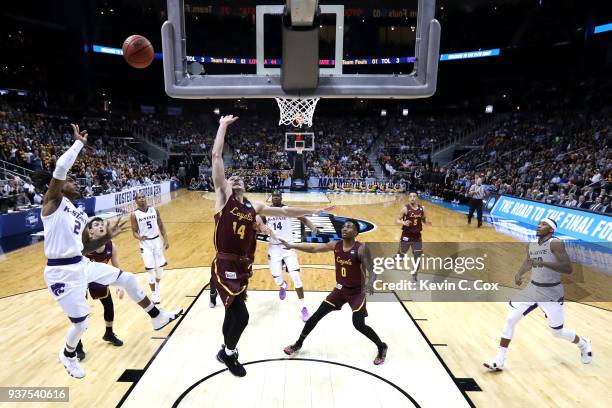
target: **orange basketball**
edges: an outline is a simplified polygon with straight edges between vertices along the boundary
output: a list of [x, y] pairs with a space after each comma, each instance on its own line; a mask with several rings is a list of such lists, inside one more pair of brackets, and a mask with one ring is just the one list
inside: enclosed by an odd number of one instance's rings
[[123, 56], [130, 66], [140, 69], [148, 67], [154, 59], [154, 51], [153, 47], [148, 39], [140, 35], [131, 35], [124, 41], [122, 49], [123, 49]]

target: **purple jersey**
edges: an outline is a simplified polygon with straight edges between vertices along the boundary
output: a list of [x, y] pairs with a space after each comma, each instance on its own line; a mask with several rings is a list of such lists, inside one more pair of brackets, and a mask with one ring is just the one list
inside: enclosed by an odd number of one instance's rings
[[256, 212], [251, 203], [245, 198], [241, 204], [232, 194], [223, 209], [214, 215], [215, 222], [214, 239], [215, 250], [218, 252], [253, 258], [256, 245], [256, 233], [254, 228], [256, 217]]
[[343, 242], [341, 239], [336, 245], [334, 251], [335, 260], [336, 278], [337, 283], [349, 288], [361, 287], [364, 282], [364, 277], [361, 268], [361, 261], [359, 258], [358, 250], [362, 244], [356, 240], [353, 247], [349, 251], [345, 252], [343, 248]]

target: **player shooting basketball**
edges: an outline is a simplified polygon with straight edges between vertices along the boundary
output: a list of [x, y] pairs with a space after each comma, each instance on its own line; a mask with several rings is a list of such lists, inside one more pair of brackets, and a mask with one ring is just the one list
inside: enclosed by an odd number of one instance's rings
[[233, 375], [241, 377], [246, 375], [246, 369], [239, 363], [236, 347], [242, 333], [248, 324], [249, 316], [245, 301], [248, 280], [252, 275], [252, 266], [256, 244], [256, 231], [257, 215], [270, 216], [299, 217], [309, 214], [315, 214], [333, 209], [329, 207], [315, 210], [291, 207], [270, 207], [260, 203], [251, 202], [244, 196], [245, 188], [244, 180], [238, 176], [225, 177], [223, 160], [222, 156], [225, 136], [229, 126], [239, 118], [230, 115], [221, 117], [219, 126], [212, 151], [212, 176], [216, 194], [214, 242], [216, 253], [211, 270], [211, 306], [215, 305], [217, 292], [222, 299], [225, 309], [225, 316], [222, 328], [224, 344], [217, 354], [217, 359], [226, 365]]

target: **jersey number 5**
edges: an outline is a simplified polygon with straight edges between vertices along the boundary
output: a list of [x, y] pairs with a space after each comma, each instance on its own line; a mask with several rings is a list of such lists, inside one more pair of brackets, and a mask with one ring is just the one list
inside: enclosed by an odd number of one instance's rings
[[152, 225], [150, 220], [149, 219], [146, 223], [148, 228], [151, 229], [152, 229]]
[[240, 225], [238, 228], [237, 222], [233, 222], [233, 229], [235, 234], [239, 235], [241, 239], [244, 239], [245, 231], [245, 225]]

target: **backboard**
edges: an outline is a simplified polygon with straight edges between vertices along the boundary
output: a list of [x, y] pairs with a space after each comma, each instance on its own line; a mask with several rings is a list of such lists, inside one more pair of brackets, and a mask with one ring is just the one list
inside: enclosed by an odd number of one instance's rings
[[403, 0], [356, 1], [320, 0], [319, 61], [319, 81], [316, 89], [287, 93], [282, 89], [280, 72], [282, 53], [280, 26], [286, 1], [252, 0], [229, 1], [183, 0], [167, 0], [167, 20], [162, 27], [163, 60], [165, 88], [168, 95], [177, 98], [262, 98], [285, 97], [361, 98], [419, 98], [431, 96], [435, 92], [439, 56], [440, 26], [435, 17], [435, 0]]
[[285, 132], [285, 151], [301, 151], [314, 151], [315, 147], [315, 134], [312, 132]]

